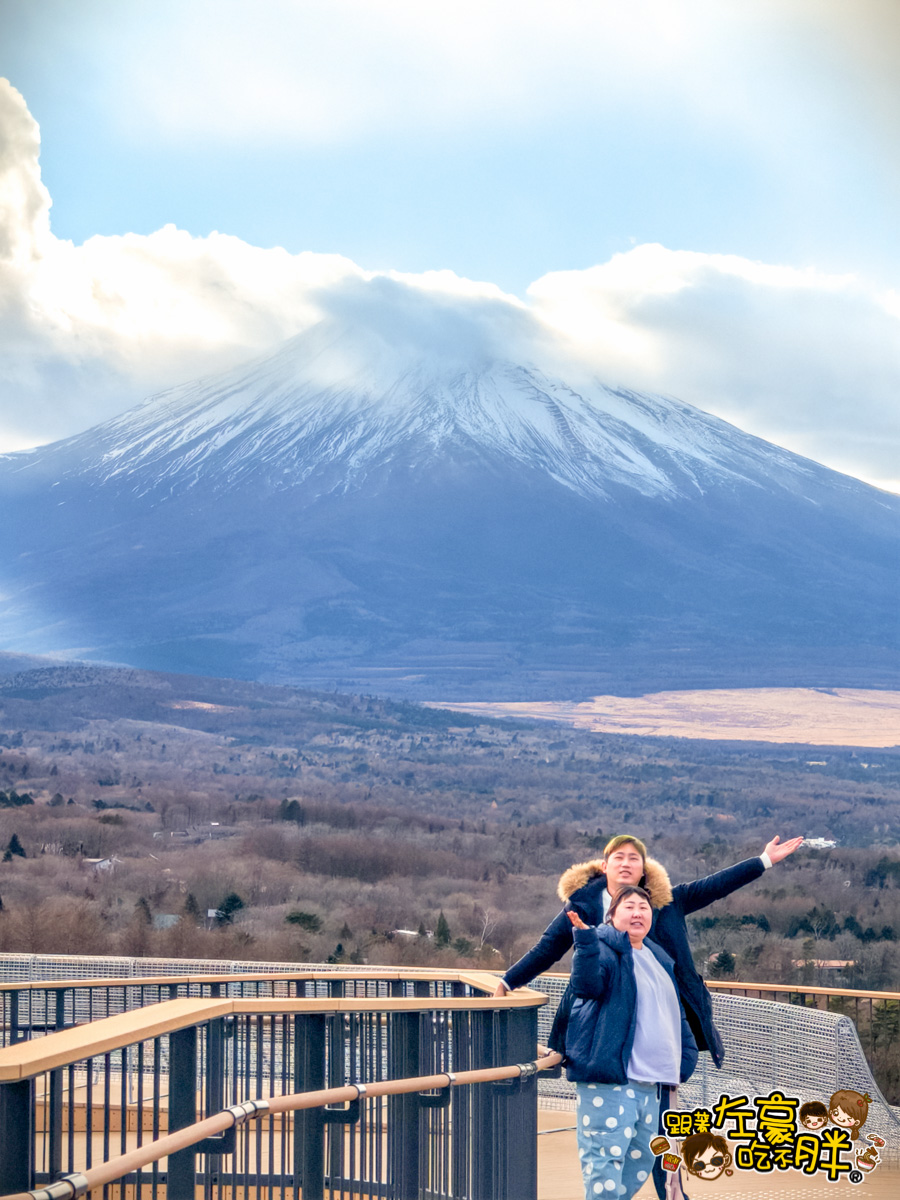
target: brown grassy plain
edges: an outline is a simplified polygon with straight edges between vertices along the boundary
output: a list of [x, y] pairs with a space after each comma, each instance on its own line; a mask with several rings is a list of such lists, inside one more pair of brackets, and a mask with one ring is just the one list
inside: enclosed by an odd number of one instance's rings
[[900, 746], [900, 692], [853, 689], [789, 688], [750, 688], [660, 692], [636, 697], [598, 696], [580, 703], [566, 702], [443, 704], [446, 709], [497, 718], [541, 719], [592, 731], [650, 737], [685, 738], [879, 748]]

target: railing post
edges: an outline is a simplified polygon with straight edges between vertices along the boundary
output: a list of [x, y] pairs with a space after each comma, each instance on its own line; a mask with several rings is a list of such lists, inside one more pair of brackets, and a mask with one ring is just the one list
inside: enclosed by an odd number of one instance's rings
[[[63, 1081], [63, 1073], [61, 1069], [51, 1070], [49, 1077], [49, 1128], [47, 1132], [48, 1152], [48, 1169], [51, 1180], [56, 1180], [62, 1172]], [[65, 1026], [65, 990], [58, 987], [55, 991], [55, 1030], [60, 1032]]]
[[[296, 1111], [294, 1115], [294, 1160], [295, 1194], [298, 1183], [302, 1189], [303, 1200], [324, 1200], [324, 1115], [321, 1108]], [[295, 1092], [319, 1090], [325, 1086], [326, 1014], [297, 1015], [294, 1021], [294, 1088]]]
[[[392, 1200], [419, 1200], [420, 1176], [420, 1155], [419, 1102], [415, 1093], [388, 1096], [388, 1147], [389, 1179], [393, 1182]], [[390, 1040], [388, 1077], [392, 1079], [410, 1078], [420, 1075], [420, 1014], [416, 1012], [392, 1012], [389, 1017]]]
[[34, 1128], [33, 1123], [33, 1080], [23, 1080], [0, 1084], [0, 1194], [26, 1191], [34, 1188], [33, 1163]]
[[[469, 1166], [472, 1149], [470, 1133], [472, 1092], [478, 1089], [467, 1086], [451, 1088], [451, 1102], [450, 1191], [453, 1198], [470, 1196], [469, 1180], [470, 1176]], [[451, 1031], [452, 1047], [451, 1061], [456, 1072], [472, 1069], [472, 1048], [475, 1022], [482, 1014], [461, 1010], [454, 1013]]]
[[[490, 1086], [479, 1085], [471, 1088], [471, 1101], [470, 1152], [472, 1200], [495, 1200], [494, 1178], [495, 1172], [495, 1134], [496, 1102], [493, 1090]], [[471, 1063], [472, 1069], [488, 1068], [496, 1065], [494, 1030], [496, 1014], [494, 1010], [478, 1010], [473, 1013], [473, 1039]]]
[[[225, 1108], [224, 1087], [225, 1061], [225, 1018], [219, 1018], [209, 1022], [206, 1028], [206, 1060], [205, 1117], [213, 1116]], [[212, 1152], [207, 1154], [207, 1170], [214, 1178], [221, 1162], [220, 1157]]]
[[[514, 1083], [507, 1089], [498, 1088], [497, 1132], [499, 1177], [496, 1192], [497, 1200], [537, 1200], [537, 1081], [535, 1075]], [[500, 1059], [504, 1065], [528, 1063], [535, 1057], [537, 1040], [537, 1009], [520, 1007], [499, 1013]]]
[[[325, 1087], [342, 1087], [345, 1082], [346, 1019], [343, 1013], [337, 1011], [327, 1023], [326, 1050], [327, 1073]], [[332, 1191], [337, 1187], [340, 1193], [340, 1182], [342, 1173], [344, 1141], [343, 1130], [330, 1129], [326, 1142], [326, 1175]], [[339, 989], [335, 990], [333, 980], [331, 994], [335, 998], [344, 996], [346, 990], [341, 980]]]
[[17, 988], [10, 993], [10, 1013], [9, 1036], [9, 1045], [17, 1044], [21, 1039], [19, 1006], [20, 998], [20, 993]]
[[[169, 1046], [169, 1133], [188, 1126], [196, 1122], [197, 1028], [194, 1026], [171, 1032]], [[188, 1147], [169, 1155], [166, 1182], [166, 1200], [195, 1200], [195, 1147]]]
[[207, 1044], [206, 1061], [206, 1091], [205, 1116], [213, 1116], [225, 1108], [224, 1095], [224, 1081], [225, 1059], [224, 1043], [225, 1039], [225, 1018], [219, 1018], [209, 1022], [206, 1031]]

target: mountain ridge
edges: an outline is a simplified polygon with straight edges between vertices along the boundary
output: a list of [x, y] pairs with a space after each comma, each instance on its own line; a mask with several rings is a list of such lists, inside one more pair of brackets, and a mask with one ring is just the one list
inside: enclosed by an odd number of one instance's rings
[[814, 675], [793, 682], [852, 685], [845, 672], [855, 651], [891, 682], [900, 666], [896, 597], [900, 583], [900, 499], [758, 439], [677, 400], [608, 387], [574, 363], [564, 376], [535, 360], [515, 361], [491, 348], [450, 345], [433, 355], [397, 336], [326, 322], [251, 363], [168, 391], [74, 438], [0, 460], [0, 496], [9, 516], [0, 537], [2, 648], [33, 653], [65, 653], [164, 669], [184, 669], [322, 686], [383, 686], [431, 698], [478, 697], [478, 687], [525, 686], [535, 665], [589, 695], [634, 658], [671, 665], [679, 654], [721, 665], [757, 656], [770, 681], [792, 657]]
[[[324, 323], [290, 340], [273, 355], [261, 356], [247, 364], [157, 394], [119, 416], [72, 437], [25, 454], [26, 468], [47, 454], [64, 461], [71, 453], [102, 481], [137, 472], [142, 464], [158, 467], [163, 454], [184, 456], [170, 467], [189, 471], [197, 462], [243, 439], [251, 443], [251, 457], [267, 450], [277, 457], [292, 452], [327, 461], [348, 455], [348, 425], [355, 419], [363, 424], [356, 436], [355, 453], [378, 459], [378, 451], [419, 435], [435, 449], [443, 443], [468, 440], [503, 450], [521, 461], [561, 458], [568, 452], [570, 470], [557, 473], [558, 480], [589, 495], [605, 495], [598, 476], [578, 469], [576, 463], [601, 466], [614, 481], [630, 483], [648, 494], [671, 491], [673, 486], [641, 449], [669, 455], [684, 472], [689, 461], [713, 469], [715, 450], [734, 459], [736, 450], [758, 467], [763, 458], [793, 473], [838, 475], [834, 471], [764, 441], [683, 402], [608, 386], [585, 375], [580, 391], [536, 366], [489, 358], [453, 364], [450, 376], [412, 356], [398, 360], [382, 377], [364, 365], [338, 366], [355, 357], [341, 350], [351, 339], [350, 331]], [[305, 377], [297, 378], [297, 360], [302, 360]]]

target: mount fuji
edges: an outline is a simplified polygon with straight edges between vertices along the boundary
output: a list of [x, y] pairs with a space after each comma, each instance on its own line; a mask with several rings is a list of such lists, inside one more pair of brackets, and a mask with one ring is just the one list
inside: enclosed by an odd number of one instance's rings
[[602, 691], [716, 685], [896, 686], [900, 677], [900, 499], [753, 437], [682, 402], [607, 386], [562, 353], [539, 362], [466, 336], [447, 321], [436, 344], [402, 323], [394, 329], [328, 318], [267, 356], [235, 370], [172, 389], [79, 436], [0, 459], [0, 649], [129, 663], [136, 666], [435, 698], [571, 698]]

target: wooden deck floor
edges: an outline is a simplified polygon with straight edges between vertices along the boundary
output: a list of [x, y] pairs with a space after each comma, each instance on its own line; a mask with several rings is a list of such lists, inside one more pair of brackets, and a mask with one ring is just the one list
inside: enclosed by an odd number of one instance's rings
[[[898, 1200], [900, 1196], [900, 1169], [893, 1164], [881, 1164], [857, 1186], [841, 1181], [832, 1184], [823, 1176], [806, 1177], [796, 1172], [785, 1172], [769, 1178], [748, 1172], [737, 1172], [730, 1178], [721, 1178], [713, 1182], [695, 1181], [686, 1187], [691, 1200], [717, 1200], [721, 1197], [731, 1200], [746, 1200], [764, 1198], [774, 1200], [831, 1200], [851, 1196], [864, 1200]], [[576, 1148], [573, 1111], [540, 1110], [538, 1116], [540, 1134], [538, 1140], [538, 1200], [586, 1200]], [[649, 1179], [638, 1194], [639, 1200], [655, 1200], [656, 1192]]]

